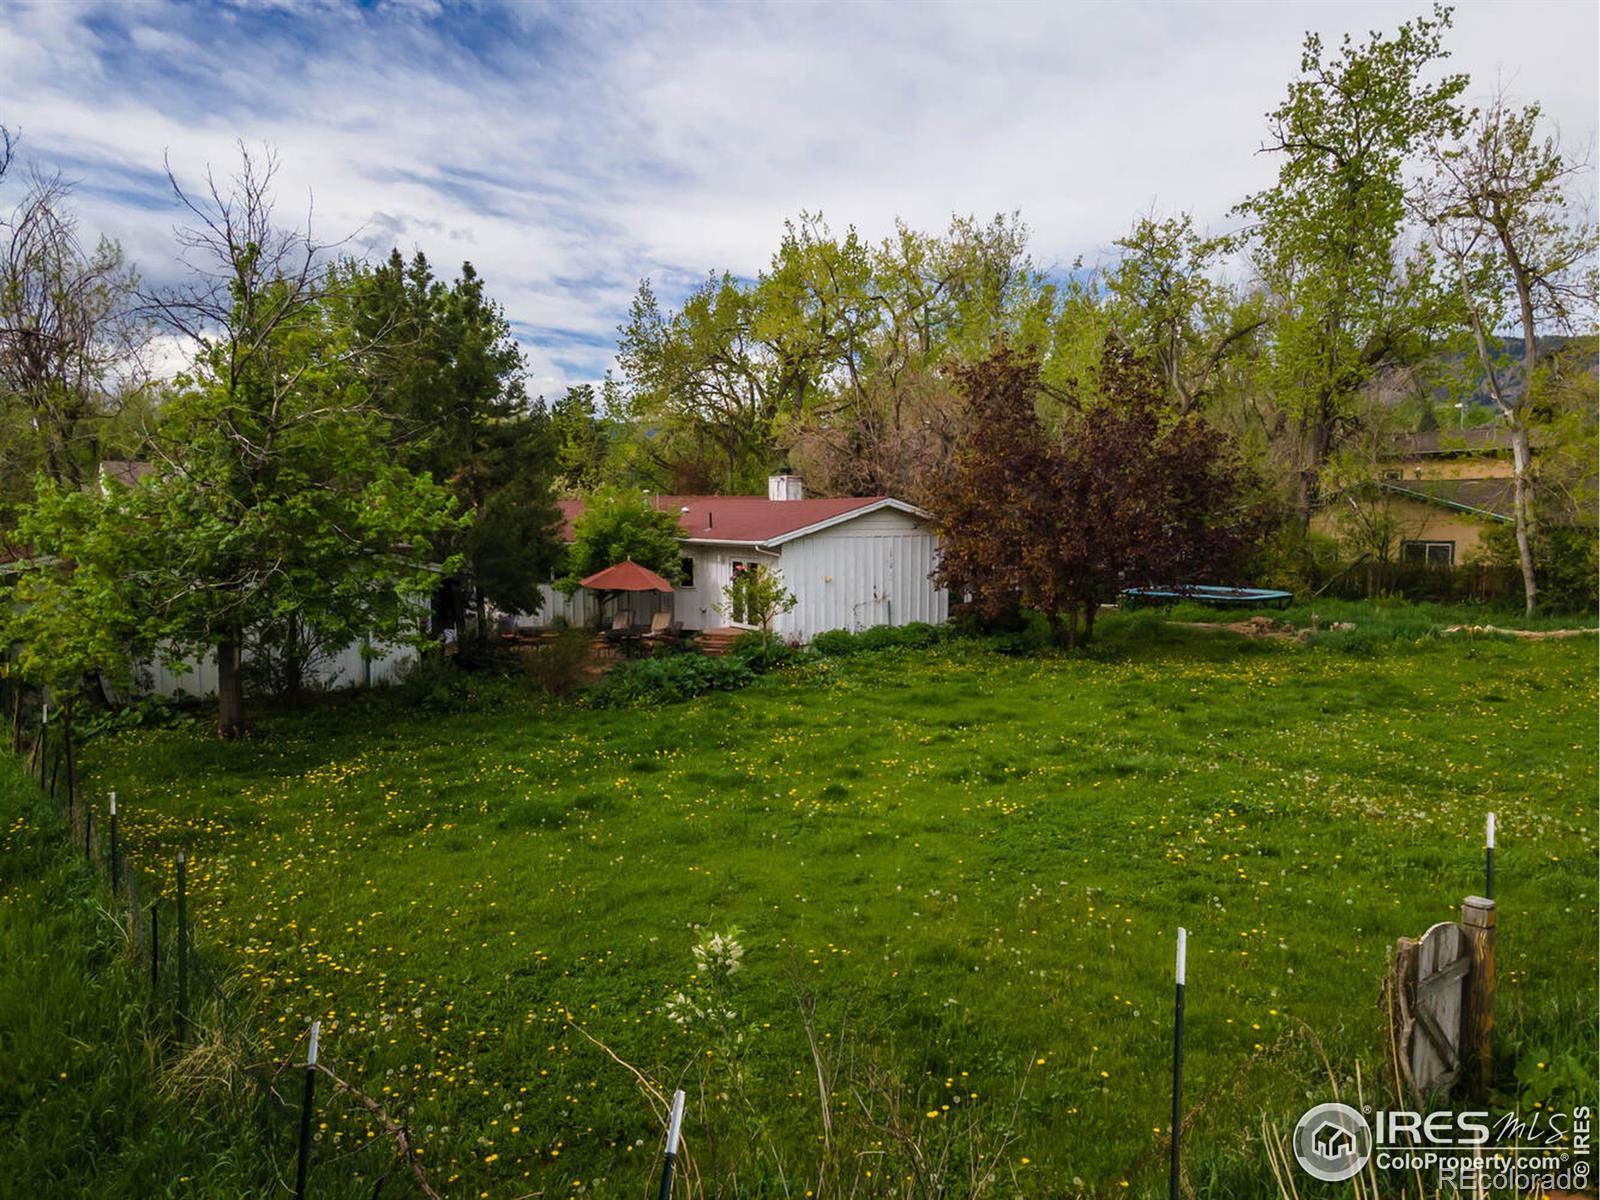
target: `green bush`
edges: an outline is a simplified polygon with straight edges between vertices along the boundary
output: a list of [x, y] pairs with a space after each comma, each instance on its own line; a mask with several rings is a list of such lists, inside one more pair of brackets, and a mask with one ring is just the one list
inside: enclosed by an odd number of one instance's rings
[[583, 629], [566, 625], [556, 628], [554, 638], [525, 651], [523, 659], [528, 679], [537, 690], [550, 695], [564, 697], [576, 692], [586, 679], [593, 653], [591, 635]]
[[597, 707], [625, 707], [634, 705], [672, 703], [716, 690], [734, 690], [753, 681], [757, 675], [746, 660], [734, 655], [716, 658], [693, 654], [675, 654], [626, 662], [609, 672], [589, 694], [589, 703]]
[[775, 632], [755, 630], [750, 630], [736, 637], [728, 648], [729, 655], [740, 659], [757, 671], [764, 671], [790, 664], [800, 658], [803, 652], [797, 647], [791, 645]]
[[846, 630], [830, 630], [816, 635], [810, 642], [811, 649], [817, 653], [826, 656], [843, 656], [855, 653], [862, 648], [856, 635]]
[[936, 645], [949, 634], [946, 628], [922, 622], [914, 622], [901, 626], [878, 625], [856, 633], [845, 630], [834, 630], [818, 634], [810, 643], [811, 649], [824, 656], [845, 656], [861, 652], [900, 648], [925, 649]]
[[403, 705], [435, 712], [467, 712], [514, 699], [520, 690], [514, 677], [495, 671], [469, 669], [453, 660], [426, 656], [417, 659], [401, 672], [397, 684], [385, 694], [385, 703], [398, 702]]
[[1336, 578], [1345, 565], [1339, 542], [1336, 538], [1301, 529], [1296, 521], [1288, 521], [1265, 540], [1246, 572], [1253, 585], [1288, 590], [1298, 593], [1317, 591]]
[[85, 739], [101, 732], [114, 732], [137, 728], [154, 728], [170, 725], [183, 715], [175, 701], [171, 698], [152, 695], [138, 697], [119, 707], [90, 709], [79, 713], [74, 719], [74, 735]]
[[[1600, 598], [1597, 588], [1597, 573], [1600, 569], [1595, 529], [1542, 523], [1536, 526], [1533, 547], [1539, 607], [1550, 612], [1583, 613], [1592, 612]], [[1511, 524], [1499, 524], [1486, 531], [1477, 556], [1485, 563], [1511, 569], [1519, 566], [1515, 529]], [[1521, 601], [1520, 574], [1516, 581], [1515, 601]]]

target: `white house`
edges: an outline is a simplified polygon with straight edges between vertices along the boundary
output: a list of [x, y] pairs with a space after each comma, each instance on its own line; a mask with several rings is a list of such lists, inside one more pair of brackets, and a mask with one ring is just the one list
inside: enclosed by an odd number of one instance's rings
[[[783, 474], [769, 479], [767, 496], [656, 496], [656, 508], [677, 513], [682, 536], [684, 582], [671, 598], [675, 617], [685, 628], [754, 627], [723, 611], [725, 589], [735, 573], [756, 562], [777, 568], [798, 602], [793, 610], [776, 618], [774, 629], [783, 637], [805, 641], [826, 630], [944, 621], [948, 614], [948, 595], [932, 581], [939, 543], [925, 511], [889, 496], [805, 499], [799, 478]], [[570, 600], [547, 587], [541, 621], [559, 615], [579, 623], [594, 616], [594, 595], [580, 591]], [[583, 502], [561, 502], [568, 542]]]

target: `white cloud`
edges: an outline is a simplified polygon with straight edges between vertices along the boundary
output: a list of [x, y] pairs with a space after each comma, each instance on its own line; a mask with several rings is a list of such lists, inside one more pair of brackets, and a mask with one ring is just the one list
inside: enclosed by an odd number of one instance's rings
[[[898, 215], [921, 227], [942, 227], [953, 213], [1022, 210], [1044, 263], [1099, 256], [1138, 211], [1189, 208], [1203, 224], [1222, 225], [1232, 202], [1271, 179], [1273, 162], [1257, 153], [1265, 112], [1281, 98], [1307, 27], [1328, 37], [1393, 26], [1422, 9], [1397, 3], [1030, 5], [557, 6], [451, 7], [424, 0], [363, 11], [297, 2], [193, 7], [99, 3], [11, 6], [0, 0], [0, 122], [23, 129], [26, 153], [79, 179], [86, 226], [120, 237], [151, 277], [172, 271], [172, 209], [159, 183], [164, 151], [185, 185], [197, 185], [207, 161], [227, 171], [236, 139], [275, 143], [281, 157], [280, 214], [296, 220], [314, 195], [318, 230], [329, 237], [359, 230], [355, 245], [424, 249], [442, 272], [471, 257], [526, 337], [539, 388], [599, 375], [611, 358], [607, 344], [640, 276], [678, 286], [718, 267], [749, 275], [766, 264], [784, 219], [806, 208], [882, 237]], [[1502, 77], [1525, 99], [1538, 99], [1580, 146], [1593, 141], [1597, 101], [1596, 10], [1590, 3], [1476, 3], [1461, 5], [1449, 43], [1480, 94]]]

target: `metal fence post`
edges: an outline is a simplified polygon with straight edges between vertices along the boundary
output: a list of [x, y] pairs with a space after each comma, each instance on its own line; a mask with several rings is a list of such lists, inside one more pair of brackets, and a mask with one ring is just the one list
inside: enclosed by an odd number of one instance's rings
[[306, 1193], [314, 1108], [314, 1088], [320, 1028], [320, 1021], [313, 1021], [310, 1031], [307, 1066], [305, 1070], [295, 1194], [296, 1200], [304, 1200]]
[[1174, 1043], [1172, 1078], [1172, 1114], [1169, 1200], [1178, 1200], [1180, 1185], [1180, 1141], [1182, 1116], [1181, 1093], [1183, 1055], [1183, 1031], [1187, 930], [1179, 926], [1177, 938]]
[[113, 790], [109, 795], [110, 876], [112, 889], [114, 896], [118, 893], [120, 882], [117, 809], [116, 794]]
[[685, 1094], [681, 1089], [674, 1092], [669, 1122], [667, 1142], [658, 1200], [670, 1200], [672, 1191], [674, 1170], [680, 1138], [685, 1099]]
[[183, 851], [179, 851], [176, 862], [177, 880], [177, 925], [178, 989], [177, 1024], [179, 1045], [186, 1040], [188, 1029], [187, 963], [188, 955], [188, 932], [186, 902], [186, 858]]

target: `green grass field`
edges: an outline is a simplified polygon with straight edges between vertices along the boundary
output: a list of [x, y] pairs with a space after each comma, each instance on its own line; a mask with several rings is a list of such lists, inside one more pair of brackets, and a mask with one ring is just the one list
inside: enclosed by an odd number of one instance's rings
[[[323, 1018], [326, 1060], [411, 1120], [432, 1181], [447, 1195], [645, 1195], [659, 1163], [660, 1125], [631, 1075], [573, 1025], [655, 1080], [691, 1092], [686, 1138], [707, 1195], [919, 1195], [930, 1171], [954, 1194], [1038, 1195], [1152, 1195], [1164, 1191], [1174, 929], [1190, 928], [1186, 1164], [1198, 1195], [1272, 1194], [1259, 1138], [1262, 1113], [1285, 1128], [1330, 1090], [1322, 1054], [1347, 1088], [1359, 1063], [1369, 1094], [1382, 1070], [1380, 980], [1392, 941], [1450, 917], [1480, 885], [1483, 814], [1500, 813], [1500, 1086], [1505, 1099], [1576, 1100], [1596, 1071], [1595, 640], [1417, 639], [1403, 621], [1383, 638], [1339, 635], [1308, 647], [1175, 630], [1146, 616], [1108, 618], [1090, 653], [1010, 658], [971, 642], [830, 660], [770, 676], [750, 689], [657, 709], [600, 712], [517, 697], [458, 714], [403, 707], [380, 695], [262, 721], [244, 744], [219, 744], [202, 722], [99, 738], [84, 750], [85, 792], [117, 791], [132, 852], [150, 867], [187, 848], [200, 938], [237, 969], [236, 1019], [265, 1055], [289, 1055], [311, 1017]], [[735, 975], [696, 968], [698, 937], [737, 928], [744, 957]], [[325, 1114], [324, 1161], [368, 1140], [368, 1123], [347, 1104]], [[319, 1195], [342, 1194], [381, 1159], [369, 1154], [318, 1167]], [[826, 1144], [818, 1074], [832, 1096]]]

